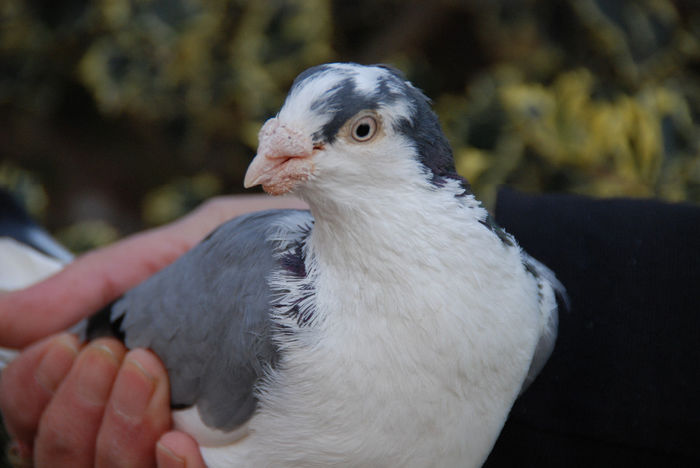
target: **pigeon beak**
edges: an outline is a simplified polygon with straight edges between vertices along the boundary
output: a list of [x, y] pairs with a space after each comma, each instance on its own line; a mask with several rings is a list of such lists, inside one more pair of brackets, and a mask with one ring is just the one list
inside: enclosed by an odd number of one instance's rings
[[265, 191], [273, 195], [279, 195], [290, 192], [301, 182], [305, 181], [312, 175], [314, 166], [311, 157], [313, 153], [313, 145], [310, 137], [298, 130], [287, 126], [279, 122], [278, 118], [272, 118], [265, 123], [259, 132], [259, 145], [257, 154], [247, 169], [244, 181], [245, 189], [261, 184]]

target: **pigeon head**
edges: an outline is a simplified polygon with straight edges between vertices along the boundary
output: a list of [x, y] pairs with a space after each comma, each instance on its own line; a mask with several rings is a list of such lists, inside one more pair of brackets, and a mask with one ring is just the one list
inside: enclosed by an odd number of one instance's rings
[[408, 185], [441, 186], [449, 179], [462, 181], [456, 173], [451, 150], [427, 97], [404, 78], [397, 70], [381, 65], [366, 66], [349, 63], [318, 65], [305, 71], [296, 78], [280, 112], [264, 124], [260, 132], [258, 152], [248, 169], [244, 185], [250, 187], [260, 184], [269, 193], [276, 195], [292, 192], [309, 199], [311, 193], [327, 197], [350, 191], [370, 191], [378, 187], [389, 190]]

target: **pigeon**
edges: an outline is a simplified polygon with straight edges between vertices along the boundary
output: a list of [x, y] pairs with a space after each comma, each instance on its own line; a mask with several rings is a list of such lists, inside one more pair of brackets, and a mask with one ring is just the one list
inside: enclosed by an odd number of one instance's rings
[[[8, 189], [0, 186], [0, 295], [9, 292], [24, 288], [42, 280], [59, 271], [73, 259], [73, 255], [61, 245], [46, 231], [34, 221]], [[0, 347], [0, 372], [19, 354], [18, 350], [9, 348]]]
[[85, 339], [116, 335], [130, 348], [149, 347], [163, 360], [170, 378], [174, 427], [194, 436], [209, 467], [477, 467], [483, 465], [517, 397], [542, 369], [555, 344], [559, 298], [566, 294], [553, 272], [523, 251], [512, 236], [499, 227], [456, 170], [451, 149], [427, 97], [390, 66], [337, 63], [312, 67], [297, 76], [279, 113], [261, 126], [258, 150], [245, 175], [245, 187], [261, 186], [270, 195], [294, 194], [308, 203], [310, 210], [271, 210], [238, 217], [220, 226], [193, 249], [89, 319], [84, 325]]
[[73, 259], [72, 254], [51, 237], [44, 229], [35, 222], [7, 189], [0, 187], [0, 294], [26, 287], [62, 269], [64, 265]]

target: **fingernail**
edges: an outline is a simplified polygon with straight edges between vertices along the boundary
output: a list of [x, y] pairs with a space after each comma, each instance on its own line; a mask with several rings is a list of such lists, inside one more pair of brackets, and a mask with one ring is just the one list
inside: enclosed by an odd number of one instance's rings
[[155, 379], [137, 359], [139, 359], [131, 353], [127, 358], [121, 369], [114, 387], [112, 398], [112, 405], [117, 412], [130, 419], [140, 419], [145, 412], [149, 404], [155, 389]]
[[70, 369], [78, 353], [78, 349], [74, 339], [67, 335], [62, 335], [54, 339], [49, 346], [42, 359], [35, 373], [35, 379], [48, 393], [53, 394], [63, 379]]
[[176, 454], [167, 447], [160, 442], [157, 442], [157, 459], [159, 468], [174, 468], [185, 467], [185, 460], [176, 455]]
[[90, 349], [95, 351], [95, 353], [112, 362], [117, 365], [119, 365], [119, 361], [116, 356], [113, 350], [105, 344], [97, 342], [94, 342], [89, 345]]
[[85, 354], [80, 359], [78, 371], [78, 386], [77, 391], [87, 402], [97, 405], [103, 405], [107, 402], [113, 381], [113, 376], [118, 368], [119, 362], [113, 351], [108, 347], [100, 343], [91, 343], [88, 347]]

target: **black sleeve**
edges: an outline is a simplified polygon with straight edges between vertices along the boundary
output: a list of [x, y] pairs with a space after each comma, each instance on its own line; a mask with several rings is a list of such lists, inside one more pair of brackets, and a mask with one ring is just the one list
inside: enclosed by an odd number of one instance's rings
[[649, 200], [613, 199], [599, 200], [567, 195], [531, 196], [504, 189], [499, 192], [496, 221], [516, 237], [523, 249], [555, 271], [570, 295], [571, 311], [561, 311], [559, 334], [554, 353], [540, 376], [514, 406], [511, 415], [485, 466], [490, 467], [700, 467], [700, 207]]

